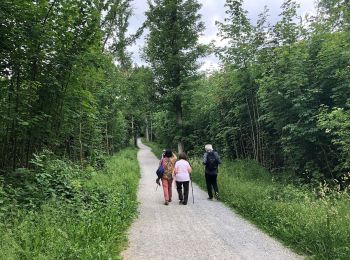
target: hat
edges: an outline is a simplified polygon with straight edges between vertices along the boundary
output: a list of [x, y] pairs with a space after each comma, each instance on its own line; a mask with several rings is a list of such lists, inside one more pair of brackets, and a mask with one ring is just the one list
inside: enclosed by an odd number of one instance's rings
[[213, 148], [211, 144], [206, 144], [205, 146], [205, 150], [208, 152], [213, 150]]

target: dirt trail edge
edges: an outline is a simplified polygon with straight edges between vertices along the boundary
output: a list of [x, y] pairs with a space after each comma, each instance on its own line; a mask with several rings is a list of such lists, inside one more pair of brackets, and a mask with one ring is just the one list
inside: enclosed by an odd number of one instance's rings
[[168, 206], [163, 205], [162, 186], [156, 190], [155, 171], [158, 165], [158, 160], [148, 147], [142, 144], [139, 139], [138, 143], [139, 147], [138, 158], [141, 170], [141, 177], [138, 194], [140, 216], [133, 224], [129, 232], [129, 246], [122, 254], [123, 259], [127, 260], [132, 259], [216, 259], [288, 259], [303, 259], [279, 243], [233, 212], [220, 202], [207, 200], [207, 194], [200, 189], [193, 183], [195, 204], [192, 204], [192, 198], [190, 193], [188, 206], [179, 205], [176, 189], [173, 185], [173, 202]]

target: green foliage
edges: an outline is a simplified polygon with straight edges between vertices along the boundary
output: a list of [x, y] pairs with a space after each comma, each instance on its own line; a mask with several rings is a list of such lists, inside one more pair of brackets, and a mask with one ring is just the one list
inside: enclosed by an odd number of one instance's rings
[[[70, 259], [120, 259], [120, 253], [126, 243], [126, 231], [137, 213], [136, 191], [138, 186], [139, 172], [135, 149], [127, 149], [110, 158], [105, 169], [97, 172], [89, 166], [86, 171], [81, 171], [58, 159], [50, 160], [43, 156], [36, 157], [34, 162], [39, 170], [35, 177], [38, 181], [34, 184], [30, 183], [25, 184], [25, 188], [36, 184], [43, 194], [49, 194], [55, 188], [57, 196], [50, 196], [41, 201], [41, 207], [27, 209], [19, 208], [10, 218], [6, 211], [13, 206], [13, 197], [1, 184], [0, 189], [1, 198], [0, 203], [0, 234], [2, 238], [0, 244], [0, 258], [7, 259], [55, 259], [59, 258]], [[67, 201], [67, 195], [62, 189], [63, 182], [66, 187], [70, 186], [76, 193]], [[23, 187], [12, 187], [12, 190], [20, 191]], [[28, 196], [35, 196], [34, 192]]]
[[[177, 137], [182, 134], [187, 153], [201, 155], [205, 143], [212, 143], [223, 157], [238, 159], [252, 159], [273, 170], [287, 170], [294, 173], [293, 179], [301, 179], [303, 183], [311, 183], [316, 186], [321, 181], [326, 180], [330, 183], [344, 182], [343, 177], [350, 173], [348, 123], [350, 93], [349, 50], [350, 34], [346, 23], [349, 12], [348, 3], [339, 0], [331, 1], [320, 1], [319, 14], [308, 21], [308, 25], [298, 22], [297, 11], [298, 5], [295, 1], [287, 0], [283, 2], [280, 21], [271, 26], [267, 24], [268, 10], [263, 10], [255, 26], [250, 22], [240, 0], [229, 0], [226, 5], [227, 17], [223, 23], [218, 23], [221, 36], [229, 41], [227, 46], [216, 50], [223, 63], [221, 70], [191, 83], [191, 91], [187, 92], [182, 101], [183, 114], [181, 131], [177, 130], [171, 111], [160, 111], [154, 114], [153, 121], [155, 137], [159, 142], [170, 146], [177, 142]], [[337, 14], [341, 16], [335, 20]]]
[[[224, 162], [219, 171], [218, 182], [220, 193], [223, 202], [270, 234], [277, 237], [301, 254], [306, 254], [317, 259], [348, 259], [349, 252], [350, 230], [348, 223], [350, 210], [349, 206], [350, 198], [348, 193], [330, 189], [328, 185], [320, 185], [313, 193], [307, 187], [303, 188], [289, 184], [285, 184], [287, 180], [282, 176], [270, 173], [253, 161], [236, 161], [234, 162]], [[205, 180], [200, 159], [192, 162], [193, 170], [193, 179], [205, 190]]]
[[163, 153], [163, 149], [166, 149], [166, 147], [161, 147], [163, 146], [158, 143], [152, 142], [151, 142], [144, 139], [142, 139], [142, 143], [150, 147], [152, 152], [156, 155], [157, 158], [161, 158]]
[[[130, 138], [129, 121], [127, 112], [130, 94], [125, 91], [129, 86], [125, 69], [131, 69], [126, 44], [132, 44], [139, 34], [128, 37], [126, 31], [131, 13], [130, 1], [68, 1], [1, 1], [0, 15], [4, 22], [0, 24], [1, 39], [0, 48], [0, 170], [5, 173], [20, 167], [28, 167], [34, 153], [47, 149], [76, 161], [82, 165], [88, 162], [92, 163], [97, 154], [111, 154], [126, 146]], [[110, 39], [114, 40], [114, 46], [105, 46]], [[121, 66], [117, 67], [114, 62], [119, 62]]]
[[204, 24], [200, 20], [201, 17], [199, 13], [200, 5], [196, 0], [157, 0], [153, 1], [149, 1], [149, 11], [146, 12], [147, 18], [146, 24], [149, 30], [149, 34], [146, 38], [146, 45], [144, 52], [146, 60], [150, 65], [155, 78], [156, 92], [157, 101], [163, 104], [159, 107], [166, 111], [167, 116], [171, 117], [172, 121], [176, 122], [176, 127], [172, 130], [177, 132], [176, 137], [172, 131], [167, 134], [178, 143], [180, 150], [183, 150], [183, 139], [185, 135], [183, 133], [183, 103], [186, 96], [191, 95], [190, 90], [192, 85], [192, 81], [196, 78], [198, 66], [197, 59], [205, 54], [206, 48], [198, 42], [200, 34], [204, 29]]

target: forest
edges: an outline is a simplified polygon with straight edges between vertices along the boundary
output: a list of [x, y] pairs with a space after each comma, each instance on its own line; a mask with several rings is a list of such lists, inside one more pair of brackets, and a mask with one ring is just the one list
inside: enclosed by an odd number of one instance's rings
[[[350, 0], [318, 0], [315, 13], [305, 17], [298, 16], [298, 3], [293, 0], [285, 0], [282, 5], [278, 23], [270, 24], [268, 8], [263, 9], [256, 23], [251, 22], [241, 0], [225, 0], [226, 20], [216, 23], [220, 36], [227, 44], [223, 46], [199, 43], [199, 39], [205, 28], [200, 13], [201, 4], [196, 0], [149, 0], [145, 23], [132, 35], [128, 30], [133, 12], [133, 0], [1, 0], [0, 7], [0, 236], [5, 238], [0, 243], [3, 257], [29, 259], [40, 257], [65, 258], [108, 258], [111, 252], [119, 253], [122, 246], [110, 250], [115, 242], [125, 243], [125, 231], [137, 213], [135, 199], [139, 175], [136, 158], [136, 138], [141, 137], [178, 152], [185, 151], [193, 159], [203, 154], [204, 144], [211, 143], [226, 161], [251, 162], [298, 186], [312, 190], [322, 185], [327, 188], [326, 193], [333, 194], [331, 190], [348, 194], [350, 168]], [[87, 220], [94, 218], [102, 223], [108, 220], [98, 213], [103, 209], [108, 214], [117, 209], [120, 215], [109, 215], [121, 231], [109, 242], [100, 237], [103, 245], [101, 250], [80, 251], [95, 237], [97, 228]], [[67, 237], [81, 237], [83, 242], [79, 245], [69, 242], [64, 252], [54, 245], [54, 235], [44, 243], [32, 238], [49, 232], [44, 227], [58, 227], [51, 230], [62, 235], [61, 246]], [[214, 53], [220, 60], [220, 69], [209, 73], [201, 72], [199, 59]], [[135, 65], [128, 49], [141, 37], [145, 37], [145, 46], [139, 46], [146, 66]], [[62, 224], [62, 219], [78, 221], [63, 231], [59, 228]], [[117, 194], [109, 182], [109, 178], [122, 192]], [[51, 256], [44, 249], [48, 247], [52, 249]], [[33, 228], [37, 230], [36, 234], [28, 235]], [[115, 172], [112, 167], [123, 169]], [[85, 230], [87, 224], [93, 228]]]
[[[256, 25], [251, 24], [242, 5], [242, 1], [227, 1], [227, 13], [228, 17], [224, 23], [217, 23], [221, 37], [228, 41], [228, 46], [222, 48], [211, 46], [212, 50], [219, 56], [223, 64], [222, 69], [209, 76], [192, 75], [183, 78], [177, 93], [182, 101], [183, 119], [181, 125], [174, 122], [174, 111], [163, 109], [155, 113], [155, 137], [163, 144], [170, 146], [176, 141], [183, 143], [187, 151], [193, 154], [201, 154], [205, 143], [213, 143], [218, 151], [228, 158], [235, 159], [251, 159], [270, 169], [279, 170], [292, 170], [295, 174], [295, 178], [301, 178], [304, 182], [335, 181], [345, 187], [349, 172], [350, 151], [348, 134], [350, 130], [349, 120], [350, 74], [350, 40], [350, 9], [348, 1], [319, 1], [316, 15], [302, 19], [297, 16], [298, 5], [292, 1], [285, 1], [281, 8], [281, 20], [275, 25], [268, 24], [268, 9], [261, 13]], [[182, 69], [188, 71], [187, 66]], [[168, 95], [176, 95], [172, 92]]]

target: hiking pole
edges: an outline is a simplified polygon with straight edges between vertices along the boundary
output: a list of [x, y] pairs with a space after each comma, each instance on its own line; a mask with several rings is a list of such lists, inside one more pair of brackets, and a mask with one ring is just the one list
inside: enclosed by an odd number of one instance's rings
[[194, 195], [193, 190], [192, 177], [190, 177], [191, 187], [192, 191], [193, 205], [194, 203]]
[[158, 188], [158, 186], [161, 186], [160, 182], [158, 182], [156, 181], [157, 186], [156, 187], [156, 192]]

